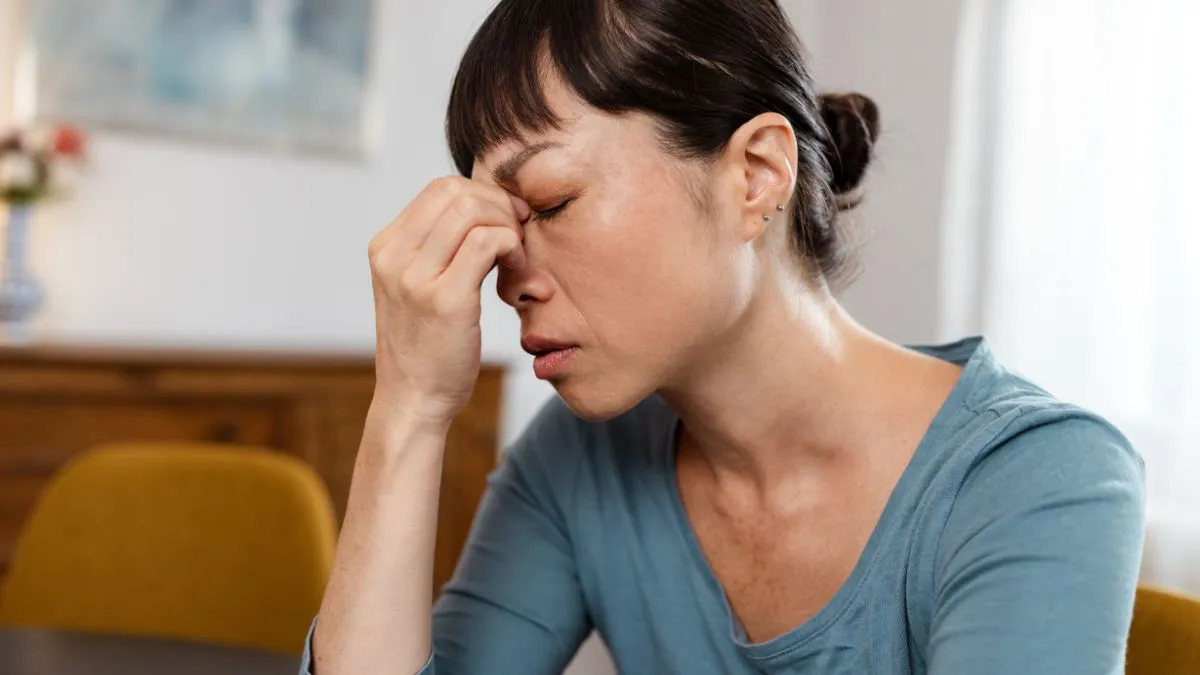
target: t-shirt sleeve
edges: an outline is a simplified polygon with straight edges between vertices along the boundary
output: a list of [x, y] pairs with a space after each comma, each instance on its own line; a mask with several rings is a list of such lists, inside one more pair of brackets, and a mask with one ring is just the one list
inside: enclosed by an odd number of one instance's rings
[[[316, 619], [314, 619], [310, 626], [304, 645], [299, 671], [299, 675], [314, 675], [315, 670], [312, 645], [313, 636], [316, 626]], [[431, 654], [426, 664], [416, 675], [434, 675], [433, 666], [433, 658]]]
[[980, 459], [962, 483], [939, 542], [933, 613], [927, 659], [930, 675], [1048, 673], [1079, 675], [1116, 675], [1124, 672], [1124, 658], [1142, 548], [1144, 524], [1144, 469], [1141, 459], [1115, 429], [1096, 418], [1076, 416], [1037, 426], [1019, 433]]
[[[591, 629], [585, 606], [561, 501], [576, 468], [579, 439], [572, 431], [574, 418], [562, 403], [555, 401], [545, 407], [509, 451], [498, 469], [489, 477], [488, 486], [453, 578], [443, 589], [433, 611], [433, 652], [419, 675], [484, 675], [492, 673], [521, 673], [527, 675], [561, 674]], [[301, 675], [312, 675], [311, 634], [302, 659]]]

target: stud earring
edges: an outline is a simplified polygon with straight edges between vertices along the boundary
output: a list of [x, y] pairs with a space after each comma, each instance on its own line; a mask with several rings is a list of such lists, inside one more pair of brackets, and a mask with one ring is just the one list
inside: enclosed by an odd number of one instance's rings
[[781, 212], [785, 211], [785, 206], [782, 204], [778, 204], [776, 207], [776, 211]]
[[770, 221], [771, 218], [769, 214], [763, 214], [762, 217], [763, 221], [766, 222]]

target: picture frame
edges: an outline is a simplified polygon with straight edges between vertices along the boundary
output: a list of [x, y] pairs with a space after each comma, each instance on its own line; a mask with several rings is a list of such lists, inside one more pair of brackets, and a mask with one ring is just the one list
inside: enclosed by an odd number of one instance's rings
[[372, 76], [369, 63], [373, 0], [27, 0], [25, 58], [33, 63], [18, 64], [17, 89], [25, 89], [37, 118], [63, 119], [96, 128], [298, 153], [358, 157], [365, 153], [367, 109]]

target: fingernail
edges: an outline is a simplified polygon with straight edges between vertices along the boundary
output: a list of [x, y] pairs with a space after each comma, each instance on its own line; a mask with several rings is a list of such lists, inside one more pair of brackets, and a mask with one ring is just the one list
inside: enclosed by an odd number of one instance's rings
[[532, 212], [529, 206], [519, 197], [509, 194], [510, 198], [516, 210], [519, 222], [524, 222], [529, 218]]

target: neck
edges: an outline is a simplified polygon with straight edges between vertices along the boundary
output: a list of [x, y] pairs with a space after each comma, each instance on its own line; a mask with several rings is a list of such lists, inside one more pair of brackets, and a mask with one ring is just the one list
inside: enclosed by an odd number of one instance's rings
[[827, 292], [807, 292], [777, 297], [747, 312], [740, 324], [698, 356], [684, 377], [659, 391], [683, 422], [682, 445], [702, 455], [718, 478], [733, 478], [763, 493], [797, 475], [827, 473], [830, 468], [851, 467], [894, 428], [912, 397], [901, 394], [918, 377], [931, 377], [931, 359], [886, 342], [854, 322]]

